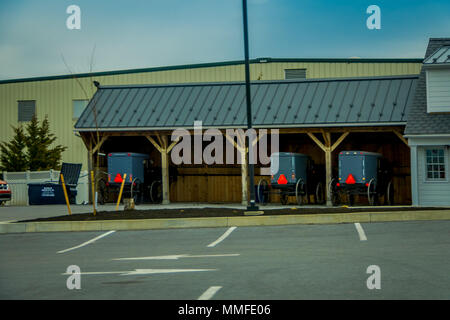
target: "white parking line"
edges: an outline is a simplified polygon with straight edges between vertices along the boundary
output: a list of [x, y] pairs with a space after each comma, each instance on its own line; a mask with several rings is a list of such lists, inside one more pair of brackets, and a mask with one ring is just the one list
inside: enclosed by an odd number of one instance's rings
[[223, 287], [221, 286], [212, 286], [206, 290], [198, 299], [199, 300], [208, 300], [212, 298], [217, 292], [219, 290]]
[[222, 241], [238, 227], [230, 227], [224, 234], [215, 241], [209, 244], [207, 247], [213, 247], [220, 243]]
[[161, 274], [176, 273], [193, 272], [216, 271], [218, 269], [136, 269], [129, 271], [115, 271], [95, 272], [91, 272], [69, 273], [62, 273], [62, 275], [75, 275], [73, 274], [82, 275], [100, 275], [109, 274], [130, 275], [140, 275]]
[[115, 232], [115, 230], [113, 230], [108, 232], [107, 232], [95, 238], [81, 244], [77, 246], [67, 249], [56, 252], [58, 253], [63, 253], [80, 248], [96, 241]]
[[354, 223], [355, 226], [359, 236], [361, 242], [362, 241], [366, 241], [367, 239], [367, 238], [363, 229], [361, 225], [359, 224], [361, 223]]
[[182, 254], [178, 255], [173, 255], [157, 256], [139, 257], [125, 258], [121, 258], [111, 259], [114, 260], [119, 260], [117, 261], [124, 260], [177, 260], [181, 258], [199, 258], [220, 257], [229, 257], [238, 256], [241, 254], [225, 254], [205, 255], [195, 255], [185, 254]]

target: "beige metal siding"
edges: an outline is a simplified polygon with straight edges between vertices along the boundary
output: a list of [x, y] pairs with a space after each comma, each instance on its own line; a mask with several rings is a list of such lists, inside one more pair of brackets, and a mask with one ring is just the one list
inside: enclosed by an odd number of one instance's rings
[[[81, 162], [86, 170], [87, 156], [86, 149], [81, 139], [74, 134], [73, 129], [75, 122], [72, 118], [72, 100], [89, 99], [96, 90], [91, 81], [95, 80], [105, 85], [134, 84], [204, 82], [239, 81], [244, 80], [244, 65], [238, 65], [221, 66], [170, 70], [97, 76], [92, 78], [64, 79], [10, 83], [0, 84], [0, 141], [7, 141], [11, 139], [12, 133], [11, 125], [18, 126], [18, 100], [36, 100], [36, 113], [39, 119], [43, 119], [47, 114], [51, 129], [58, 138], [56, 143], [69, 146], [63, 155], [63, 161], [72, 162]], [[284, 79], [284, 69], [307, 68], [307, 78], [324, 78], [416, 74], [420, 72], [421, 64], [408, 62], [370, 63], [357, 62], [353, 63], [343, 62], [269, 62], [251, 64], [251, 79], [256, 80], [259, 76], [263, 80], [277, 80]]]

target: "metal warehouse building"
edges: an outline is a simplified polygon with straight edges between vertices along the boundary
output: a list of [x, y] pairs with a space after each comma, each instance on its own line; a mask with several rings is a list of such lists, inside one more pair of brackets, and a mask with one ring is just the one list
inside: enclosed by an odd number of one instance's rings
[[[89, 153], [121, 151], [145, 152], [151, 155], [159, 166], [165, 166], [160, 150], [168, 150], [171, 144], [166, 135], [175, 128], [191, 129], [195, 120], [202, 120], [205, 128], [216, 127], [220, 129], [245, 127], [245, 106], [242, 102], [244, 73], [243, 61], [228, 62], [45, 77], [0, 81], [0, 135], [4, 141], [12, 137], [11, 125], [26, 123], [35, 114], [40, 119], [48, 115], [52, 131], [58, 136], [57, 143], [68, 146], [62, 161], [82, 163], [85, 170], [88, 166]], [[369, 151], [380, 151], [397, 164], [398, 197], [402, 203], [411, 203], [409, 150], [401, 137], [406, 123], [406, 114], [423, 59], [283, 59], [261, 58], [250, 61], [254, 122], [256, 128], [280, 128], [280, 150], [307, 153], [327, 168], [326, 180], [331, 177], [333, 165], [332, 153], [351, 147], [365, 148]], [[176, 183], [167, 190], [166, 200], [177, 201], [238, 202], [246, 200], [241, 167], [180, 166]], [[94, 99], [101, 112], [94, 126], [87, 104], [97, 91]], [[95, 145], [94, 128], [101, 131], [101, 144]], [[99, 90], [93, 84], [94, 80], [100, 83]], [[124, 150], [127, 146], [134, 150]]]

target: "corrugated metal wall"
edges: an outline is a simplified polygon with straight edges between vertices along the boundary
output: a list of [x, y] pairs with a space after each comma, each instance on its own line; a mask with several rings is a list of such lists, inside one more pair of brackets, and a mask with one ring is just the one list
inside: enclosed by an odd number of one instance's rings
[[[89, 99], [96, 90], [91, 81], [95, 80], [104, 85], [133, 84], [203, 82], [238, 81], [244, 80], [244, 65], [228, 65], [211, 67], [193, 68], [159, 71], [98, 76], [91, 78], [65, 79], [33, 81], [0, 84], [0, 141], [8, 141], [12, 136], [11, 125], [18, 126], [18, 100], [36, 100], [36, 112], [39, 119], [43, 119], [47, 115], [49, 119], [51, 129], [58, 137], [57, 143], [68, 147], [63, 156], [63, 161], [70, 162], [81, 162], [86, 170], [87, 153], [81, 138], [75, 136], [73, 129], [75, 122], [72, 118], [72, 100]], [[421, 64], [413, 62], [390, 62], [386, 63], [376, 62], [271, 62], [267, 63], [257, 63], [251, 65], [251, 79], [269, 80], [284, 79], [284, 69], [307, 68], [307, 78], [323, 78], [413, 74], [419, 74]]]

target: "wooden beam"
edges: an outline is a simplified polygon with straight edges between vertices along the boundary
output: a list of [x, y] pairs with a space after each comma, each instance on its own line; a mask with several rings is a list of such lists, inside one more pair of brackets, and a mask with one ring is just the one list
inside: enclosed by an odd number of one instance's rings
[[324, 144], [326, 147], [330, 147], [331, 145], [331, 137], [329, 132], [325, 132], [325, 130], [321, 130], [322, 135], [324, 140]]
[[243, 138], [241, 134], [240, 135], [239, 130], [236, 135], [239, 141], [239, 144], [241, 148], [245, 148], [245, 137]]
[[161, 146], [156, 143], [156, 141], [149, 135], [145, 135], [145, 136], [152, 144], [160, 153], [163, 153], [163, 150]]
[[359, 127], [347, 126], [345, 127], [328, 127], [322, 128], [318, 127], [302, 128], [279, 128], [279, 133], [282, 134], [308, 133], [321, 133], [325, 130], [330, 133], [355, 132], [391, 132], [394, 130], [403, 131], [405, 126], [369, 126]]
[[261, 138], [267, 134], [265, 131], [264, 133], [260, 133], [257, 138], [252, 141], [252, 146], [256, 146], [254, 145], [257, 144]]
[[97, 145], [93, 148], [92, 152], [95, 153], [96, 153], [107, 139], [108, 137], [108, 135], [103, 135], [101, 139]]
[[408, 143], [408, 140], [405, 138], [404, 137], [399, 131], [395, 130], [392, 132], [401, 140], [409, 147], [410, 147]]
[[307, 135], [322, 149], [325, 153], [326, 151], [326, 147], [313, 133], [307, 132]]
[[160, 134], [156, 132], [155, 134], [159, 142], [159, 144], [161, 147], [162, 148], [166, 148], [166, 147], [163, 142], [163, 141], [160, 136]]
[[244, 149], [236, 143], [236, 142], [233, 138], [226, 134], [225, 133], [225, 137], [239, 152], [240, 150], [241, 154]]
[[343, 133], [331, 147], [331, 151], [334, 151], [339, 145], [349, 134], [349, 132], [344, 132], [346, 133]]
[[180, 141], [181, 137], [180, 135], [178, 138], [171, 143], [167, 149], [167, 153], [169, 153], [178, 142]]

